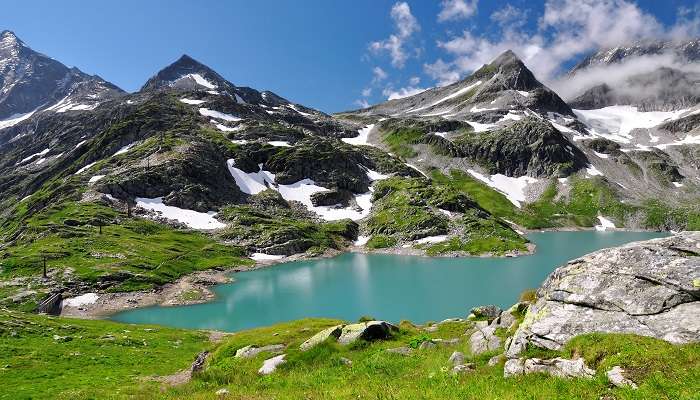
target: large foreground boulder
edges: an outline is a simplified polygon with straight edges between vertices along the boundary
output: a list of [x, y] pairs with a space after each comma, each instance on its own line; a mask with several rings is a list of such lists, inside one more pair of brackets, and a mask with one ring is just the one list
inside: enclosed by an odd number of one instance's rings
[[394, 334], [398, 332], [398, 327], [385, 321], [378, 321], [378, 320], [359, 323], [338, 325], [327, 328], [319, 332], [301, 344], [300, 349], [304, 352], [329, 339], [336, 339], [338, 343], [345, 345], [352, 343], [360, 339], [370, 341], [390, 338]]
[[515, 358], [529, 345], [549, 349], [558, 350], [574, 336], [593, 332], [616, 333], [628, 333], [653, 337], [675, 343], [684, 343], [700, 341], [700, 236], [700, 232], [685, 232], [671, 237], [629, 244], [621, 247], [601, 250], [572, 261], [554, 271], [546, 280], [538, 292], [536, 303], [531, 306], [509, 345], [506, 354], [509, 358]]

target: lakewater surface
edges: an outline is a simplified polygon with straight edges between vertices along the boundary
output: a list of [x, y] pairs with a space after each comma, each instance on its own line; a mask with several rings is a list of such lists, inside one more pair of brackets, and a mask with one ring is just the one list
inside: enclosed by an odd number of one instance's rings
[[291, 262], [253, 271], [235, 273], [235, 282], [214, 287], [218, 300], [204, 304], [170, 307], [150, 307], [127, 311], [114, 315], [112, 319], [123, 322], [157, 324], [177, 327], [211, 329], [230, 331], [268, 325], [278, 322], [311, 317], [328, 317], [353, 321], [364, 315], [395, 322], [405, 319], [420, 323], [454, 317], [466, 317], [470, 308], [478, 305], [495, 304], [505, 308], [515, 303], [523, 290], [539, 286], [549, 273], [567, 261], [599, 249], [668, 235], [663, 233], [641, 232], [608, 232], [584, 231], [580, 232], [545, 232], [528, 234], [528, 238], [538, 246], [534, 255], [511, 258], [436, 258], [382, 254], [346, 253], [333, 258]]

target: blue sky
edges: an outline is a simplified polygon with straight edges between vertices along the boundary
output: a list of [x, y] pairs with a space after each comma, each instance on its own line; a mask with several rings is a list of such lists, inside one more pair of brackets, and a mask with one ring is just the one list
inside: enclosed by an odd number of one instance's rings
[[530, 1], [460, 0], [412, 1], [356, 0], [343, 2], [334, 0], [276, 1], [136, 1], [90, 2], [73, 0], [53, 1], [25, 1], [5, 1], [0, 19], [0, 29], [12, 30], [31, 47], [86, 72], [99, 75], [128, 91], [135, 91], [153, 74], [185, 53], [208, 65], [235, 84], [273, 91], [293, 101], [328, 112], [357, 108], [359, 104], [380, 102], [387, 98], [459, 79], [506, 48], [513, 48], [544, 81], [553, 79], [584, 54], [597, 48], [644, 37], [680, 38], [697, 35], [700, 29], [698, 4], [692, 0], [562, 0]]

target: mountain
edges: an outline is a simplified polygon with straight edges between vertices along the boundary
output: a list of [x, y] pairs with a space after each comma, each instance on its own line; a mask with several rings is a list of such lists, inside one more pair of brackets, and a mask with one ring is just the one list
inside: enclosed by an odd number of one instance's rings
[[484, 115], [493, 120], [494, 114], [506, 114], [511, 111], [529, 109], [544, 113], [551, 112], [567, 115], [572, 115], [571, 109], [559, 96], [536, 79], [534, 75], [512, 51], [506, 51], [489, 64], [485, 65], [474, 73], [462, 80], [447, 86], [430, 89], [415, 95], [390, 101], [362, 110], [362, 115], [421, 116], [425, 117], [442, 116], [451, 118], [482, 119]]
[[571, 93], [569, 103], [572, 107], [580, 109], [593, 109], [616, 105], [631, 105], [643, 110], [654, 111], [680, 110], [692, 107], [700, 101], [700, 38], [681, 42], [669, 41], [646, 41], [599, 51], [584, 59], [571, 70], [561, 86], [575, 88]]
[[63, 112], [71, 110], [85, 110], [95, 108], [100, 102], [125, 94], [121, 89], [97, 76], [88, 75], [76, 68], [70, 68], [55, 60], [31, 49], [11, 31], [3, 31], [0, 35], [0, 128], [10, 124], [7, 120], [17, 119], [42, 109], [49, 109], [56, 112]]

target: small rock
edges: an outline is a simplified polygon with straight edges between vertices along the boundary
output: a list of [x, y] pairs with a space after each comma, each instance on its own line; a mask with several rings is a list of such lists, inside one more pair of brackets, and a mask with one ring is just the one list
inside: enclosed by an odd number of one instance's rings
[[638, 388], [636, 384], [632, 381], [625, 377], [624, 376], [624, 370], [619, 366], [614, 366], [612, 369], [606, 372], [606, 375], [610, 383], [617, 387], [630, 387], [634, 389]]
[[523, 360], [519, 359], [510, 359], [505, 362], [504, 368], [504, 379], [512, 376], [520, 375], [524, 373], [524, 364]]
[[424, 331], [432, 333], [438, 331], [439, 327], [438, 325], [431, 325], [424, 328]]
[[400, 347], [396, 348], [391, 348], [386, 350], [387, 352], [406, 356], [411, 354], [413, 350], [414, 349], [412, 349], [408, 347]]
[[340, 360], [340, 361], [343, 365], [350, 366], [352, 365], [352, 361], [349, 359], [345, 357], [341, 357]]
[[448, 362], [449, 362], [454, 366], [460, 365], [464, 363], [464, 355], [462, 352], [454, 351], [448, 360]]
[[504, 358], [503, 354], [499, 354], [489, 359], [488, 364], [488, 366], [494, 366], [501, 362]]
[[486, 318], [489, 322], [499, 317], [502, 312], [501, 308], [495, 305], [487, 305], [483, 306], [475, 307], [471, 309], [471, 313], [477, 318]]
[[425, 341], [424, 341], [419, 345], [419, 349], [422, 350], [424, 350], [434, 348], [437, 346], [433, 341], [427, 340]]
[[330, 338], [337, 339], [341, 335], [344, 325], [336, 325], [323, 330], [314, 335], [299, 346], [302, 351], [306, 351]]
[[460, 342], [458, 338], [446, 339], [442, 339], [438, 338], [431, 340], [436, 344], [442, 346], [451, 346], [456, 345]]
[[191, 370], [192, 374], [194, 374], [202, 371], [204, 367], [204, 365], [210, 353], [207, 351], [201, 351], [196, 357], [194, 361], [191, 366]]
[[262, 375], [267, 375], [272, 373], [276, 370], [278, 366], [286, 362], [285, 358], [287, 354], [282, 354], [271, 358], [264, 361], [262, 367], [257, 372]]
[[235, 358], [252, 358], [263, 352], [282, 352], [286, 347], [282, 344], [275, 344], [262, 347], [258, 347], [254, 345], [249, 345], [239, 349], [236, 351]]
[[477, 324], [477, 329], [470, 337], [470, 343], [472, 354], [477, 355], [485, 352], [499, 349], [501, 344], [501, 339], [495, 335], [495, 326], [488, 326], [481, 329], [479, 324]]
[[229, 393], [229, 391], [227, 389], [223, 388], [216, 391], [215, 394], [220, 397], [224, 397], [228, 395]]
[[453, 374], [457, 374], [469, 372], [475, 370], [475, 365], [472, 363], [466, 363], [468, 364], [463, 364], [457, 365], [453, 367], [452, 372]]

